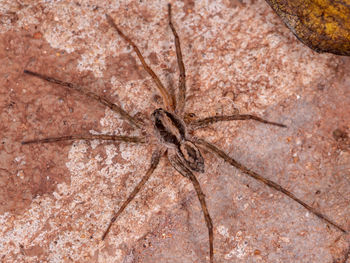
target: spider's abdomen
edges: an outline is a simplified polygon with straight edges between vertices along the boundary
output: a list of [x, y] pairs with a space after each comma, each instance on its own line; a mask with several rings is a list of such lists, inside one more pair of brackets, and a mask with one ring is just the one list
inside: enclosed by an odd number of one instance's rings
[[204, 160], [198, 148], [191, 142], [186, 138], [186, 127], [183, 121], [178, 117], [174, 114], [160, 108], [155, 110], [152, 114], [151, 118], [152, 118], [156, 135], [159, 141], [168, 148], [175, 149], [177, 155], [182, 164], [190, 170], [200, 172], [204, 172]]
[[189, 168], [193, 171], [204, 173], [204, 160], [198, 148], [191, 142], [186, 140], [187, 141], [182, 142], [180, 145], [178, 153], [179, 156]]

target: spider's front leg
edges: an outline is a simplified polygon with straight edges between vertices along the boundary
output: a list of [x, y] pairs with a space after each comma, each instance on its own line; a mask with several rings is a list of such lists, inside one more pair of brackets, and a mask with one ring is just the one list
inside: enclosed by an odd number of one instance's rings
[[127, 35], [123, 33], [119, 27], [117, 26], [112, 17], [107, 14], [106, 15], [108, 22], [117, 32], [128, 44], [132, 46], [142, 65], [146, 72], [149, 74], [156, 85], [163, 99], [164, 107], [168, 110], [174, 111], [175, 103], [172, 97], [166, 89], [162, 83], [157, 75], [146, 62], [142, 54], [139, 49], [136, 45]]
[[132, 125], [138, 128], [139, 128], [143, 127], [143, 123], [137, 120], [131, 116], [126, 112], [119, 106], [111, 102], [105, 98], [93, 92], [87, 90], [83, 88], [78, 85], [68, 82], [57, 79], [46, 75], [31, 71], [27, 70], [24, 70], [24, 73], [41, 79], [50, 83], [57, 84], [64, 87], [74, 90], [85, 96], [97, 101], [105, 106], [109, 107], [110, 109], [119, 114], [122, 118], [126, 120]]
[[171, 4], [168, 4], [168, 13], [169, 25], [173, 33], [174, 37], [176, 52], [178, 65], [180, 74], [179, 77], [179, 83], [178, 87], [179, 87], [177, 99], [176, 104], [176, 114], [181, 117], [183, 117], [184, 110], [186, 99], [186, 77], [185, 68], [182, 55], [180, 41], [179, 37], [174, 26], [172, 22], [171, 8]]

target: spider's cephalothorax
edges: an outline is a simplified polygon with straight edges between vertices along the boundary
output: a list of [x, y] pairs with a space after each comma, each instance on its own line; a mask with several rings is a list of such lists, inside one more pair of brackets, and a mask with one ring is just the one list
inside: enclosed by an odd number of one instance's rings
[[185, 166], [180, 168], [183, 169], [187, 168], [193, 171], [204, 173], [204, 160], [199, 150], [187, 137], [186, 127], [184, 122], [180, 118], [174, 114], [161, 108], [154, 110], [151, 116], [153, 123], [156, 137], [158, 138], [159, 142], [167, 147], [169, 151], [173, 153], [174, 158], [178, 160], [176, 165], [172, 161], [172, 165], [177, 169], [181, 169], [177, 166]]

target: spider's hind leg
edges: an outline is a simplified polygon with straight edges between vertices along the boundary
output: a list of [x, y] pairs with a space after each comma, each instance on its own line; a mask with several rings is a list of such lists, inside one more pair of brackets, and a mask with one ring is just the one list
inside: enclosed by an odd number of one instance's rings
[[127, 199], [121, 206], [111, 219], [108, 226], [105, 231], [102, 237], [102, 240], [104, 240], [109, 232], [113, 224], [117, 219], [119, 216], [142, 188], [149, 179], [158, 165], [161, 157], [163, 155], [163, 151], [155, 150], [152, 155], [150, 168], [147, 171], [145, 175], [137, 185], [128, 197]]
[[196, 145], [199, 145], [208, 150], [208, 151], [221, 158], [225, 161], [245, 174], [251, 177], [256, 180], [261, 182], [287, 196], [291, 199], [298, 203], [322, 220], [327, 223], [344, 233], [347, 233], [347, 230], [331, 220], [325, 215], [320, 212], [316, 209], [307, 204], [298, 198], [292, 193], [280, 185], [271, 180], [264, 177], [249, 169], [229, 156], [223, 151], [214, 145], [206, 141], [198, 138], [195, 142]]
[[183, 162], [175, 152], [169, 149], [168, 154], [168, 158], [171, 164], [174, 168], [176, 170], [182, 175], [190, 180], [197, 194], [201, 207], [207, 227], [208, 231], [209, 239], [209, 249], [210, 263], [214, 263], [214, 253], [213, 244], [214, 240], [213, 227], [213, 223], [208, 210], [205, 198], [205, 196], [202, 190], [199, 182], [196, 177], [191, 170], [184, 165]]

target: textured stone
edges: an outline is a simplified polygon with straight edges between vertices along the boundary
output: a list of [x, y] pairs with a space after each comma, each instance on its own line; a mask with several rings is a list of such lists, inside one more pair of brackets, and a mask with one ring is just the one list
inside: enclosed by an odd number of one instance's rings
[[[5, 262], [208, 262], [208, 240], [207, 231], [198, 200], [190, 182], [175, 172], [164, 157], [146, 187], [136, 198], [118, 220], [105, 241], [100, 240], [113, 212], [128, 195], [147, 169], [154, 146], [142, 146], [83, 141], [40, 145], [20, 145], [21, 140], [60, 135], [91, 133], [139, 134], [108, 109], [76, 93], [23, 74], [23, 69], [28, 69], [85, 86], [119, 104], [131, 114], [145, 118], [162, 103], [154, 85], [128, 46], [109, 26], [104, 15], [108, 12], [126, 33], [135, 41], [152, 67], [166, 86], [174, 90], [177, 84], [178, 74], [173, 38], [167, 23], [167, 1], [80, 1], [26, 1], [20, 4], [5, 0], [1, 2], [0, 73], [1, 110], [0, 137], [0, 259]], [[222, 1], [173, 2], [174, 23], [180, 36], [187, 73], [188, 99], [186, 110], [200, 117], [233, 112], [250, 113], [288, 125], [287, 130], [248, 121], [217, 124], [196, 132], [195, 136], [204, 137], [253, 170], [277, 182], [349, 230], [350, 162], [349, 136], [350, 130], [350, 95], [349, 58], [313, 52], [297, 41], [265, 2], [261, 1]], [[207, 152], [203, 152], [207, 172], [198, 176], [203, 189], [214, 224], [215, 262], [344, 262], [349, 249], [349, 237], [329, 226], [290, 199], [249, 178]]]

